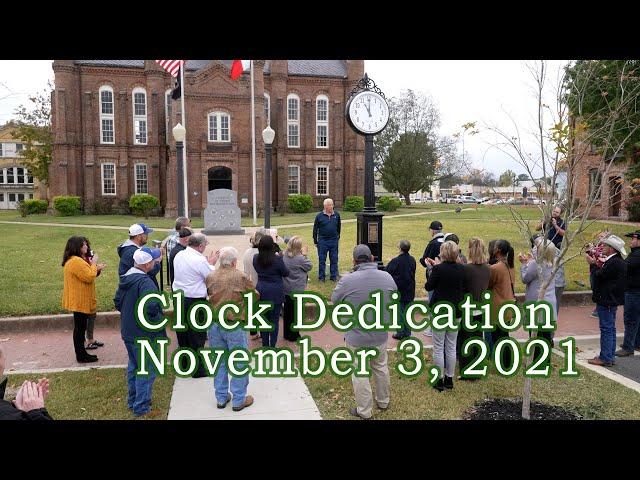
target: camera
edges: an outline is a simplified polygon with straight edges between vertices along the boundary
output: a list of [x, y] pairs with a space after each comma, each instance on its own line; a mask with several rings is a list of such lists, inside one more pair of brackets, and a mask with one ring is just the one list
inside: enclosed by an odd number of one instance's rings
[[90, 258], [94, 257], [94, 251], [92, 250], [90, 250], [88, 254], [88, 255]]

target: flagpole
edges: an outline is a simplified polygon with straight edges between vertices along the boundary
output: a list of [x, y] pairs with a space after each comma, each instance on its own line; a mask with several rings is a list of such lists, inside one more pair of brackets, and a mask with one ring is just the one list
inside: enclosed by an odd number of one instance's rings
[[256, 186], [257, 182], [256, 177], [256, 162], [255, 155], [256, 157], [255, 136], [255, 106], [254, 83], [254, 77], [253, 60], [250, 60], [250, 70], [251, 92], [251, 121], [252, 143], [252, 177], [253, 183], [252, 188], [253, 200], [253, 226], [257, 225], [257, 216], [256, 193]]
[[[185, 137], [183, 152], [183, 182], [184, 202], [185, 216], [189, 219], [189, 207], [188, 200], [189, 196], [187, 186], [187, 142]], [[184, 99], [185, 94], [184, 69], [186, 65], [186, 59], [180, 68], [181, 84], [181, 113], [182, 125], [186, 130], [185, 105]]]

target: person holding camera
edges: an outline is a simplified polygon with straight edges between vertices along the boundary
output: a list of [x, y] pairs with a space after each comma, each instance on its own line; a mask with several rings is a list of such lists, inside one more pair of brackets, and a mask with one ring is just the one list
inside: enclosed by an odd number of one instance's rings
[[[96, 315], [96, 313], [93, 314], [89, 315], [87, 322], [86, 337], [86, 350], [92, 350], [104, 346], [104, 343], [96, 340], [93, 338]], [[91, 247], [89, 240], [85, 237], [84, 237], [87, 244], [87, 254], [83, 259], [91, 266], [91, 258], [95, 255]], [[101, 271], [97, 271], [97, 276], [100, 276]]]
[[97, 356], [88, 354], [85, 347], [85, 339], [88, 317], [96, 312], [97, 306], [95, 287], [95, 280], [98, 274], [107, 264], [98, 263], [98, 255], [92, 255], [89, 265], [85, 260], [89, 249], [85, 237], [73, 236], [68, 239], [64, 252], [62, 264], [64, 271], [64, 283], [62, 303], [62, 307], [73, 313], [74, 319], [73, 341], [76, 358], [78, 362], [83, 363], [94, 362], [98, 360]]

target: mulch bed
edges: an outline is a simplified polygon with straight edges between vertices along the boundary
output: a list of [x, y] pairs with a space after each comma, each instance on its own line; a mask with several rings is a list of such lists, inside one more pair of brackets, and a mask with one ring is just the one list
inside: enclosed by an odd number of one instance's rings
[[[522, 420], [522, 399], [488, 399], [477, 403], [463, 414], [463, 419], [472, 420]], [[582, 416], [558, 406], [551, 405], [535, 402], [531, 402], [530, 411], [530, 416], [531, 420], [581, 420]]]

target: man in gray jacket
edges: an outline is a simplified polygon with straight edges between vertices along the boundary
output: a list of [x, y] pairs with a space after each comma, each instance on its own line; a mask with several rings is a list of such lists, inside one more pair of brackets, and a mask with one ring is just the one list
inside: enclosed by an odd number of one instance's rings
[[[361, 305], [371, 301], [370, 294], [380, 289], [383, 294], [382, 298], [383, 306], [392, 303], [391, 295], [397, 288], [392, 276], [385, 271], [379, 270], [368, 246], [362, 244], [355, 247], [353, 253], [354, 268], [352, 272], [341, 277], [332, 294], [331, 302], [347, 302], [352, 305], [355, 312]], [[388, 409], [390, 399], [389, 386], [390, 382], [387, 361], [387, 348], [388, 331], [364, 331], [356, 327], [345, 333], [345, 341], [348, 347], [354, 350], [363, 347], [375, 347], [379, 352], [377, 356], [371, 359], [371, 368], [376, 387], [376, 402], [379, 409], [384, 411]], [[365, 419], [371, 418], [373, 413], [373, 398], [369, 378], [352, 376], [352, 381], [357, 407], [349, 409], [351, 415]], [[383, 323], [390, 324], [388, 310], [383, 309]]]

